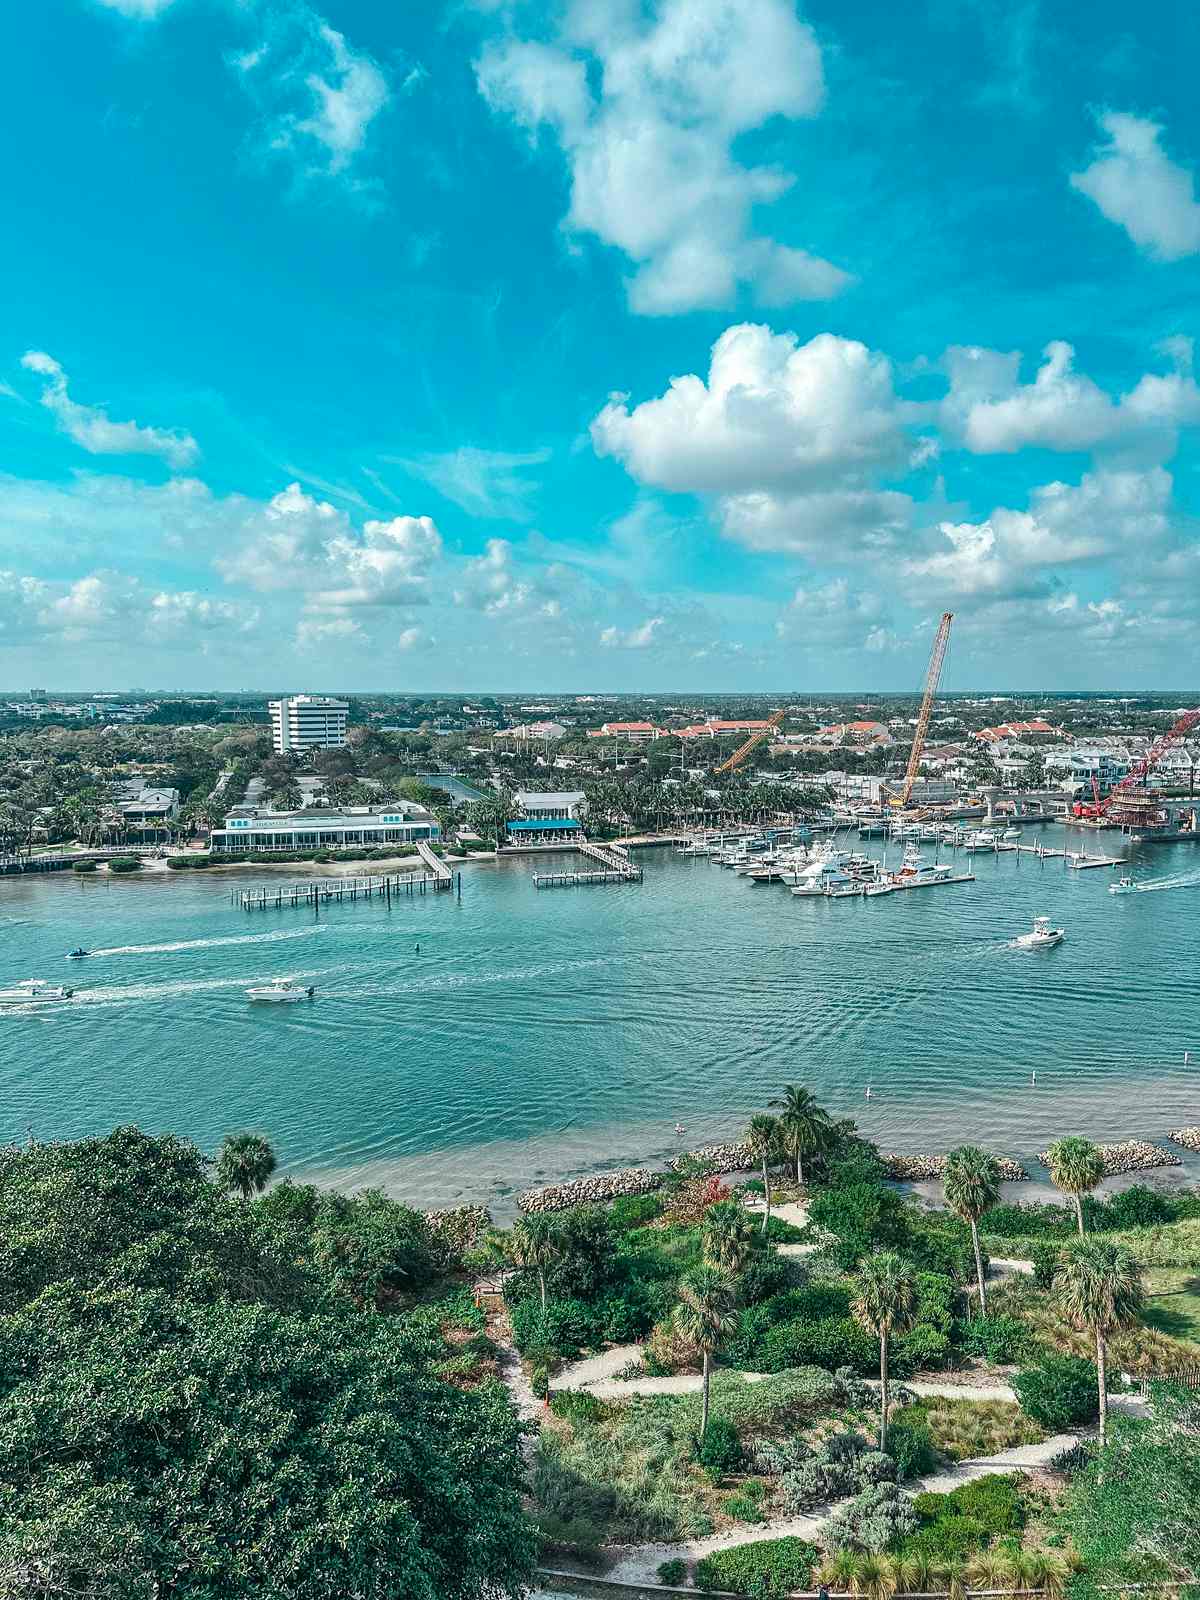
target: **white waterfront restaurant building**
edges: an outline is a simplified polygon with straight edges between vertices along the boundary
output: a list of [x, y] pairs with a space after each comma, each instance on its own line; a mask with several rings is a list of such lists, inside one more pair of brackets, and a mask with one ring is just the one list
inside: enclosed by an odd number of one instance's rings
[[210, 847], [213, 854], [228, 852], [300, 851], [409, 844], [418, 840], [437, 841], [440, 831], [436, 818], [422, 807], [408, 801], [395, 801], [379, 807], [350, 807], [338, 810], [317, 808], [292, 812], [275, 812], [263, 807], [235, 807], [226, 817], [224, 826], [212, 831]]
[[349, 707], [347, 702], [323, 696], [298, 695], [269, 702], [275, 753], [279, 754], [316, 748], [339, 748], [346, 744], [346, 732]]

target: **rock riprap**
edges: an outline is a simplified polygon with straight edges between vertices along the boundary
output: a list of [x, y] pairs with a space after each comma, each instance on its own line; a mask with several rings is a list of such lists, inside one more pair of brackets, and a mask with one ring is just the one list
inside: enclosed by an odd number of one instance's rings
[[[1120, 1142], [1097, 1145], [1103, 1159], [1105, 1176], [1113, 1176], [1165, 1167], [1182, 1165], [1182, 1158], [1176, 1154], [1150, 1142], [1136, 1139], [1129, 1139]], [[1048, 1152], [1040, 1152], [1038, 1158], [1043, 1165], [1049, 1166]]]
[[1192, 1152], [1200, 1153], [1200, 1126], [1192, 1125], [1180, 1128], [1172, 1132], [1169, 1136], [1172, 1141]]
[[651, 1193], [661, 1185], [662, 1175], [646, 1169], [624, 1169], [609, 1173], [592, 1175], [526, 1192], [518, 1196], [517, 1205], [521, 1212], [528, 1214], [559, 1210], [583, 1204], [603, 1202], [622, 1196]]
[[714, 1170], [721, 1173], [730, 1173], [757, 1169], [761, 1164], [749, 1144], [744, 1142], [729, 1142], [705, 1147], [689, 1152], [685, 1156], [676, 1158], [668, 1164], [675, 1169], [685, 1160], [703, 1161], [711, 1164]]
[[[909, 1155], [889, 1153], [881, 1157], [887, 1177], [896, 1181], [918, 1182], [940, 1179], [944, 1174], [947, 1162], [946, 1155], [921, 1154]], [[1021, 1181], [1027, 1179], [1028, 1175], [1019, 1163], [1009, 1158], [997, 1156], [996, 1161], [1004, 1181]]]

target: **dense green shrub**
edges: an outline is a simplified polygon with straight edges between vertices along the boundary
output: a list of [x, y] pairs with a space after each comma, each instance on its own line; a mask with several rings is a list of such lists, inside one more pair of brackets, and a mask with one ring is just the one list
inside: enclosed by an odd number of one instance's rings
[[897, 1340], [893, 1350], [892, 1370], [897, 1377], [904, 1377], [920, 1371], [939, 1370], [946, 1365], [952, 1354], [950, 1337], [940, 1329], [924, 1324], [919, 1324]]
[[72, 871], [79, 874], [90, 874], [97, 872], [97, 863], [93, 860], [78, 860], [72, 863]]
[[1064, 1206], [1040, 1203], [1020, 1204], [1007, 1204], [996, 1206], [984, 1213], [979, 1222], [980, 1234], [1004, 1237], [1026, 1237], [1069, 1238], [1076, 1228], [1075, 1214]]
[[919, 1528], [902, 1542], [902, 1554], [919, 1554], [935, 1562], [951, 1562], [965, 1559], [988, 1547], [995, 1538], [1019, 1532], [1024, 1525], [1025, 1515], [1020, 1495], [1012, 1478], [993, 1474], [967, 1483], [948, 1493], [923, 1493], [916, 1496], [913, 1505], [919, 1519]]
[[887, 1439], [888, 1451], [896, 1465], [896, 1476], [899, 1481], [927, 1476], [937, 1466], [939, 1458], [932, 1432], [924, 1414], [918, 1411], [910, 1414], [902, 1411], [889, 1424]]
[[1113, 1194], [1105, 1203], [1107, 1227], [1119, 1229], [1152, 1226], [1176, 1220], [1178, 1209], [1168, 1197], [1144, 1185], [1133, 1185]]
[[550, 1409], [557, 1417], [570, 1422], [592, 1424], [605, 1420], [611, 1413], [611, 1407], [598, 1397], [585, 1391], [561, 1390], [554, 1394], [550, 1401]]
[[354, 1196], [327, 1192], [319, 1201], [312, 1230], [312, 1260], [334, 1293], [347, 1296], [355, 1305], [384, 1309], [400, 1295], [422, 1290], [440, 1274], [442, 1251], [423, 1213], [405, 1206], [376, 1190], [367, 1190]]
[[1018, 1362], [1029, 1357], [1034, 1342], [1032, 1332], [1028, 1324], [1016, 1317], [993, 1314], [972, 1321], [964, 1325], [962, 1332], [962, 1348], [966, 1354], [984, 1359], [994, 1364], [1006, 1364]]
[[602, 1326], [597, 1316], [597, 1308], [581, 1300], [571, 1299], [548, 1299], [544, 1313], [538, 1299], [526, 1299], [512, 1307], [510, 1313], [514, 1342], [523, 1354], [542, 1355], [563, 1360], [574, 1360], [583, 1350], [602, 1343]]
[[851, 1316], [821, 1318], [815, 1322], [799, 1319], [775, 1325], [766, 1332], [759, 1347], [760, 1370], [774, 1373], [801, 1366], [820, 1366], [831, 1372], [847, 1366], [860, 1376], [873, 1372], [878, 1364], [878, 1342]]
[[1061, 1247], [1058, 1243], [1043, 1241], [1035, 1244], [1032, 1254], [1034, 1285], [1043, 1290], [1051, 1288], [1061, 1259]]
[[659, 1583], [667, 1587], [681, 1587], [686, 1583], [688, 1571], [688, 1564], [686, 1560], [676, 1557], [660, 1563], [656, 1570]]
[[127, 874], [141, 870], [142, 864], [139, 858], [124, 856], [115, 856], [108, 863], [108, 869], [110, 873], [121, 874]]
[[797, 1537], [788, 1537], [759, 1541], [711, 1554], [697, 1563], [693, 1576], [696, 1587], [752, 1596], [757, 1600], [774, 1600], [810, 1586], [811, 1574], [819, 1553], [814, 1545]]
[[855, 1182], [845, 1186], [820, 1190], [812, 1198], [809, 1208], [810, 1221], [834, 1237], [832, 1254], [840, 1266], [851, 1270], [864, 1255], [874, 1250], [903, 1246], [909, 1241], [909, 1220], [904, 1203], [896, 1192], [873, 1182]]
[[623, 1230], [640, 1227], [659, 1218], [663, 1210], [663, 1201], [656, 1194], [619, 1196], [611, 1202], [609, 1213], [614, 1227]]
[[733, 1423], [723, 1416], [711, 1416], [704, 1436], [698, 1440], [695, 1458], [715, 1482], [737, 1469], [743, 1458], [743, 1451], [737, 1430]]
[[856, 1494], [877, 1484], [896, 1481], [897, 1469], [894, 1457], [876, 1451], [867, 1439], [851, 1430], [830, 1437], [817, 1450], [806, 1453], [799, 1441], [794, 1441], [790, 1452], [795, 1464], [780, 1477], [780, 1492], [785, 1505], [790, 1512], [809, 1512], [832, 1501]]
[[1022, 1370], [1013, 1378], [1013, 1388], [1023, 1409], [1035, 1421], [1056, 1432], [1082, 1427], [1095, 1420], [1098, 1414], [1097, 1374], [1094, 1363], [1076, 1356], [1063, 1354], [1048, 1354], [1035, 1366]]
[[737, 1277], [738, 1300], [745, 1306], [756, 1305], [787, 1292], [793, 1281], [793, 1269], [787, 1258], [779, 1256], [772, 1251], [756, 1250], [750, 1254]]
[[763, 1503], [768, 1492], [767, 1487], [761, 1480], [749, 1479], [722, 1501], [722, 1510], [727, 1517], [737, 1522], [762, 1523], [768, 1519]]

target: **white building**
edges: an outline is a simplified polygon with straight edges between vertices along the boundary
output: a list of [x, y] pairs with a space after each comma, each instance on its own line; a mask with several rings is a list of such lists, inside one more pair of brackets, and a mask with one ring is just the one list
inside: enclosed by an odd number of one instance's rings
[[279, 813], [256, 807], [237, 807], [226, 817], [224, 827], [212, 830], [211, 847], [212, 852], [300, 851], [414, 843], [418, 839], [437, 840], [440, 826], [430, 812], [410, 801], [393, 801], [378, 807], [352, 807], [337, 811], [315, 810]]
[[581, 791], [563, 791], [551, 792], [517, 791], [514, 796], [514, 803], [526, 819], [582, 821], [587, 812], [586, 795]]
[[1059, 777], [1065, 787], [1091, 786], [1093, 778], [1102, 791], [1109, 789], [1129, 772], [1132, 764], [1128, 758], [1106, 750], [1091, 748], [1075, 748], [1064, 751], [1048, 751], [1044, 759], [1044, 769], [1048, 778]]
[[333, 698], [304, 695], [269, 702], [275, 752], [281, 753], [317, 748], [336, 748], [346, 745], [346, 728], [349, 707], [347, 703]]

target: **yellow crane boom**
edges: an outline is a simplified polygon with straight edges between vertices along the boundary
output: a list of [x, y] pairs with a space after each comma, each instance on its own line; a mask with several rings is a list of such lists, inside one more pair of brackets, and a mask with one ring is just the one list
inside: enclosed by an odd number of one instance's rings
[[907, 806], [918, 773], [932, 708], [948, 643], [953, 613], [947, 612], [942, 615], [932, 649], [921, 705], [903, 785], [899, 794], [890, 797], [890, 804], [897, 808]]
[[781, 725], [787, 714], [787, 708], [782, 708], [770, 716], [765, 726], [755, 732], [724, 762], [714, 769], [714, 775], [721, 774], [736, 769], [757, 746]]

